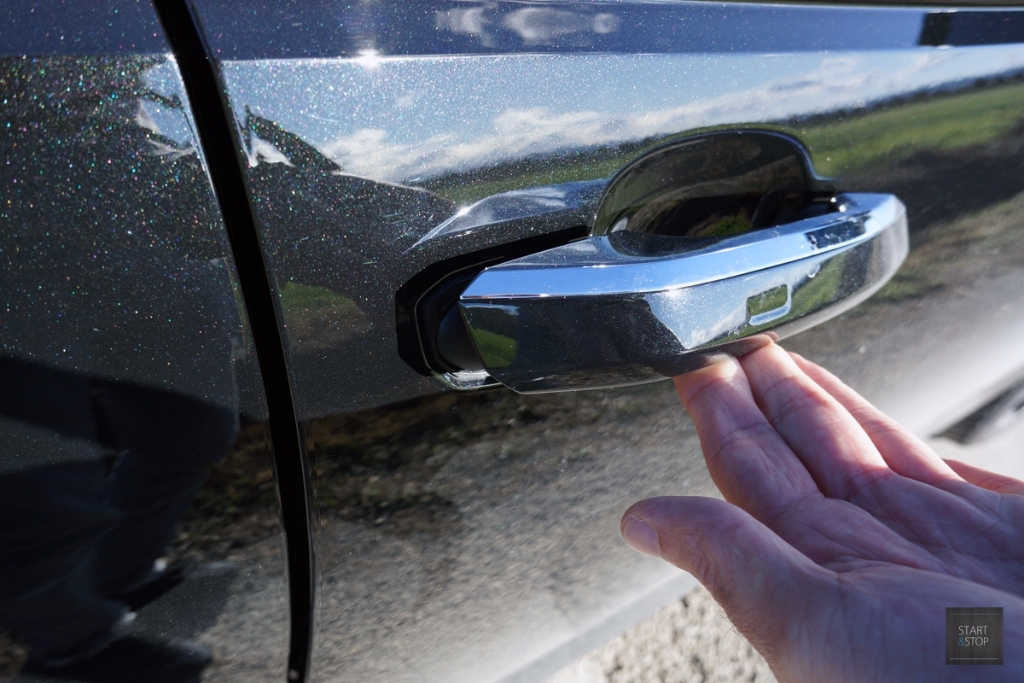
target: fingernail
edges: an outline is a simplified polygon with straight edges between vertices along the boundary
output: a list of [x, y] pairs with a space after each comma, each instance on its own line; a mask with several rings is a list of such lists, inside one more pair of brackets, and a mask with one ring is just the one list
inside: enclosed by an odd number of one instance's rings
[[653, 528], [641, 519], [629, 516], [622, 529], [623, 538], [630, 547], [638, 552], [658, 558], [662, 558], [657, 533]]

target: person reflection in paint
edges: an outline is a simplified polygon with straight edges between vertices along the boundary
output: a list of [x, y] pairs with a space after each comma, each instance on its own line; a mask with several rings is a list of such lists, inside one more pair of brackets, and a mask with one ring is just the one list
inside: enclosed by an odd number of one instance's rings
[[162, 62], [151, 58], [36, 60], [6, 57], [0, 64], [5, 96], [0, 111], [8, 125], [0, 142], [0, 186], [6, 188], [2, 209], [0, 354], [0, 624], [29, 648], [24, 672], [54, 678], [108, 682], [196, 681], [211, 657], [196, 644], [146, 640], [131, 633], [133, 614], [180, 581], [188, 571], [159, 562], [210, 466], [229, 454], [238, 432], [238, 396], [233, 361], [241, 326], [225, 259], [228, 249], [209, 202], [188, 202], [188, 188], [209, 188], [205, 171], [193, 146], [164, 135], [146, 114], [150, 107], [183, 121], [180, 101], [148, 89], [145, 74]]

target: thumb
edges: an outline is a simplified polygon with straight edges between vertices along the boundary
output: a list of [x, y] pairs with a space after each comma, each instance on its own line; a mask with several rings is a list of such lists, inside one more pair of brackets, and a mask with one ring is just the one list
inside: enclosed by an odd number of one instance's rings
[[[833, 573], [818, 566], [740, 508], [720, 500], [697, 497], [656, 497], [634, 504], [624, 514], [620, 527], [624, 539], [634, 550], [661, 558], [694, 575], [709, 591], [736, 627], [762, 655], [778, 674], [779, 664], [786, 659], [785, 653], [802, 640], [801, 634], [791, 631], [813, 611], [813, 605], [830, 584]], [[793, 620], [793, 614], [802, 615], [803, 619]]]

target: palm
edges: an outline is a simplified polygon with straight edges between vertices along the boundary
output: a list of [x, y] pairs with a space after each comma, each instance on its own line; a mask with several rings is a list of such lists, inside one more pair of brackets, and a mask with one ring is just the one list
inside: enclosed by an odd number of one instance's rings
[[[709, 470], [729, 505], [707, 499], [679, 498], [650, 499], [633, 506], [623, 519], [624, 534], [636, 519], [655, 529], [654, 548], [643, 548], [696, 573], [783, 680], [936, 680], [965, 673], [961, 667], [928, 668], [943, 663], [943, 607], [994, 605], [1024, 613], [1024, 484], [942, 459], [824, 370], [771, 344], [735, 362], [719, 364], [677, 379], [679, 393], [696, 424]], [[869, 646], [882, 628], [893, 646], [880, 651]], [[803, 613], [797, 621], [779, 616], [777, 611], [793, 608]], [[861, 654], [872, 651], [867, 671]], [[987, 672], [995, 681], [1009, 672]]]
[[844, 500], [831, 498], [819, 493], [795, 502], [766, 525], [819, 565], [841, 573], [881, 565], [912, 568], [945, 574], [1024, 596], [1024, 499], [1020, 496], [1003, 496], [963, 482], [949, 481], [933, 486], [893, 474], [868, 483]]

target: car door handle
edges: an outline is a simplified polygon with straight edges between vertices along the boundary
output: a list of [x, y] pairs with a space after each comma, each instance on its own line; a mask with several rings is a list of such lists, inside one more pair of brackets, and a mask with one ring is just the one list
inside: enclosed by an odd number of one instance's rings
[[834, 196], [830, 213], [735, 236], [715, 239], [679, 237], [623, 231], [589, 238], [484, 269], [463, 291], [454, 310], [462, 319], [482, 369], [506, 386], [523, 393], [617, 386], [654, 381], [697, 369], [722, 353], [740, 354], [773, 338], [780, 339], [831, 318], [865, 300], [893, 276], [909, 250], [905, 207], [894, 195], [850, 193]]

